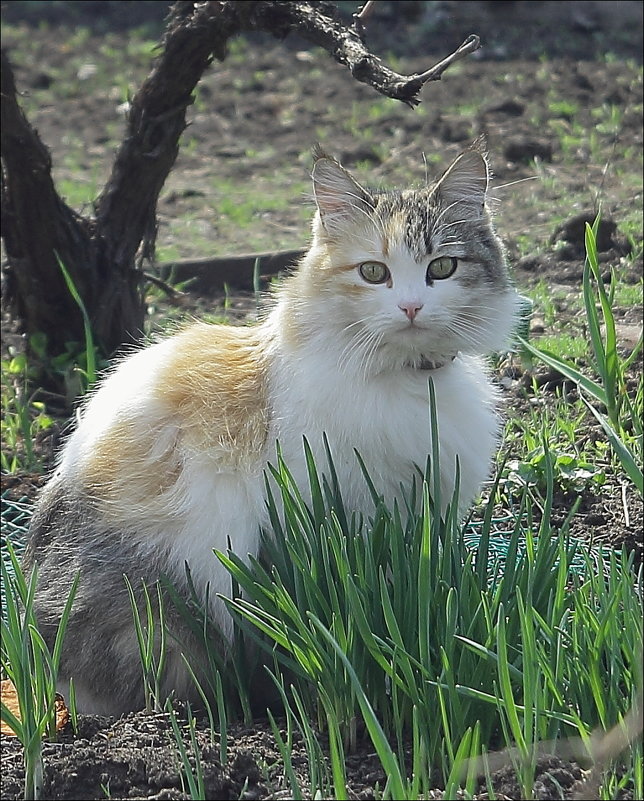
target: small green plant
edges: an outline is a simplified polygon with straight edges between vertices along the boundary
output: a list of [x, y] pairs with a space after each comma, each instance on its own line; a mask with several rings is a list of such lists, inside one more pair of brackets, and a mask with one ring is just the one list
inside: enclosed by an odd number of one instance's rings
[[85, 343], [86, 365], [85, 369], [79, 368], [85, 382], [84, 391], [88, 390], [93, 386], [96, 381], [97, 376], [96, 363], [96, 352], [90, 319], [86, 307], [70, 274], [57, 253], [56, 258], [60, 269], [63, 275], [68, 290], [77, 304], [82, 315], [83, 320]]
[[557, 486], [567, 492], [579, 492], [590, 486], [597, 488], [606, 482], [606, 468], [581, 458], [576, 454], [552, 450], [548, 452], [542, 445], [528, 453], [525, 457], [508, 461], [506, 465], [508, 471], [507, 482], [516, 484], [518, 488], [526, 486], [535, 487], [543, 494], [546, 490], [546, 481], [547, 461], [551, 459], [552, 468]]
[[30, 372], [25, 354], [18, 354], [2, 361], [1, 368], [2, 450], [0, 458], [2, 471], [7, 473], [39, 471], [41, 467], [41, 457], [36, 453], [35, 443], [39, 434], [51, 428], [54, 424], [53, 419], [46, 413], [45, 404], [37, 399], [38, 391], [29, 391]]
[[142, 615], [139, 605], [139, 599], [127, 576], [123, 576], [130, 599], [142, 671], [146, 711], [162, 711], [166, 699], [162, 696], [160, 688], [165, 667], [166, 653], [166, 630], [164, 618], [163, 601], [160, 584], [156, 582], [158, 619], [156, 619], [147, 585], [142, 581], [142, 598], [144, 611]]
[[[188, 703], [187, 705], [187, 723], [185, 727], [189, 735], [190, 747], [190, 754], [186, 747], [183, 733], [179, 724], [176, 713], [169, 699], [165, 706], [168, 714], [173, 734], [181, 760], [181, 784], [187, 783], [191, 799], [198, 801], [206, 798], [203, 769], [201, 755], [196, 733], [196, 720]], [[190, 758], [192, 755], [192, 763]]]
[[19, 704], [20, 721], [3, 703], [1, 709], [2, 718], [15, 732], [24, 748], [25, 779], [25, 799], [37, 799], [41, 793], [43, 779], [42, 742], [45, 736], [56, 739], [56, 685], [65, 632], [67, 626], [79, 579], [78, 574], [72, 583], [57, 632], [53, 649], [51, 652], [39, 630], [33, 607], [38, 578], [37, 569], [33, 570], [29, 579], [25, 577], [11, 544], [6, 542], [7, 565], [4, 553], [1, 562], [4, 607], [1, 622], [1, 657], [2, 671], [12, 682], [16, 690]]
[[[532, 355], [555, 369], [576, 385], [589, 410], [601, 425], [625, 472], [641, 494], [644, 492], [644, 480], [641, 467], [643, 448], [642, 415], [644, 408], [643, 380], [641, 374], [634, 398], [629, 392], [627, 386], [628, 372], [642, 350], [642, 337], [628, 356], [622, 357], [618, 350], [613, 304], [615, 288], [614, 274], [608, 290], [604, 286], [597, 256], [596, 236], [599, 216], [593, 226], [586, 225], [586, 258], [583, 277], [583, 299], [592, 353], [590, 361], [595, 378], [588, 377], [572, 363], [553, 353], [533, 345], [525, 338], [519, 337], [520, 345]], [[599, 406], [605, 407], [605, 414]]]

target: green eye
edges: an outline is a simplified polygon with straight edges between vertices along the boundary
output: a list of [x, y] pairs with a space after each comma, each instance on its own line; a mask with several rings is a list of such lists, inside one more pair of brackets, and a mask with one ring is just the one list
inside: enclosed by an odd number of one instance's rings
[[439, 280], [448, 278], [455, 272], [458, 262], [457, 258], [444, 256], [433, 260], [429, 265], [427, 269], [426, 280], [429, 285], [431, 280]]
[[390, 278], [390, 274], [386, 265], [380, 262], [372, 261], [360, 263], [358, 270], [361, 276], [366, 282], [376, 284], [384, 283], [386, 281]]

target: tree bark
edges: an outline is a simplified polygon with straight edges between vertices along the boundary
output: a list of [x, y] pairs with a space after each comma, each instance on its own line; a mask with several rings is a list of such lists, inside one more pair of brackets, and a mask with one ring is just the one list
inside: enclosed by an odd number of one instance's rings
[[1, 109], [2, 177], [2, 203], [3, 233], [8, 263], [3, 275], [3, 293], [26, 333], [47, 332], [48, 346], [53, 352], [64, 352], [66, 342], [78, 339], [78, 331], [82, 331], [81, 314], [64, 283], [56, 254], [65, 265], [80, 263], [82, 269], [74, 270], [75, 282], [82, 296], [91, 298], [94, 255], [92, 224], [77, 215], [58, 196], [51, 177], [51, 160], [49, 152], [29, 125], [18, 105], [12, 70], [3, 51], [1, 79], [2, 103]]
[[157, 199], [178, 154], [180, 136], [186, 125], [186, 112], [199, 79], [214, 57], [223, 60], [229, 38], [243, 31], [262, 30], [284, 38], [291, 30], [328, 50], [358, 80], [366, 82], [380, 92], [413, 106], [419, 102], [418, 93], [425, 82], [439, 79], [446, 67], [478, 47], [478, 39], [470, 36], [460, 48], [427, 72], [406, 77], [390, 70], [364, 47], [363, 15], [356, 15], [353, 25], [344, 25], [332, 4], [324, 2], [261, 0], [213, 0], [197, 3], [180, 0], [171, 7], [161, 53], [149, 75], [131, 102], [124, 136], [107, 183], [95, 202], [93, 216], [81, 217], [60, 200], [51, 177], [51, 156], [19, 107], [12, 69], [6, 57], [2, 55], [2, 196], [3, 228], [8, 264], [3, 276], [3, 290], [9, 307], [26, 334], [45, 332], [50, 356], [64, 352], [68, 342], [83, 342], [82, 316], [65, 283], [59, 261], [65, 265], [89, 313], [94, 337], [105, 355], [109, 355], [124, 342], [138, 338], [144, 322], [144, 261], [154, 261]]

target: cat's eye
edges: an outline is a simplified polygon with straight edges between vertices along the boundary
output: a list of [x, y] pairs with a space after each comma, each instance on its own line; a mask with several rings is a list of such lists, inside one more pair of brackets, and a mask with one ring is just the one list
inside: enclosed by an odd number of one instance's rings
[[385, 264], [377, 261], [368, 261], [360, 264], [358, 270], [362, 278], [369, 283], [378, 284], [386, 282], [390, 278], [390, 274], [389, 270]]
[[432, 280], [440, 280], [448, 278], [455, 272], [458, 262], [457, 258], [444, 256], [433, 260], [428, 266], [426, 278], [428, 283]]

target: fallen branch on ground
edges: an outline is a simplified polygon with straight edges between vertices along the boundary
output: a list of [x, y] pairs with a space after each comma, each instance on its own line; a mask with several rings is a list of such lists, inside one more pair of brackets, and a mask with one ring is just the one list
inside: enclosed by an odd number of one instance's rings
[[[265, 285], [270, 278], [291, 267], [305, 254], [305, 249], [292, 250], [225, 256], [220, 257], [160, 263], [157, 267], [158, 276], [164, 282], [169, 282], [174, 285], [189, 281], [188, 291], [204, 295], [212, 295], [224, 289], [224, 285], [237, 289], [252, 291], [255, 287], [256, 271], [261, 285]], [[259, 258], [259, 262], [257, 272], [255, 265]]]

